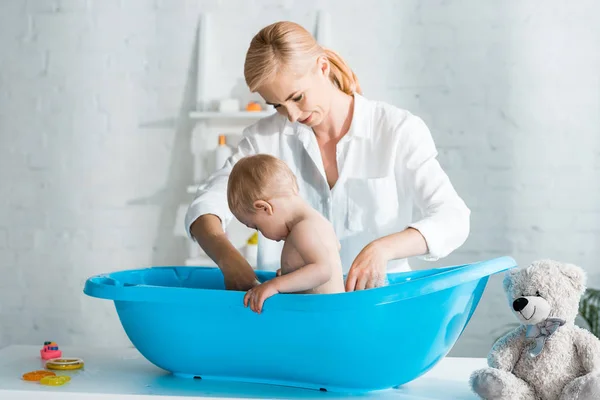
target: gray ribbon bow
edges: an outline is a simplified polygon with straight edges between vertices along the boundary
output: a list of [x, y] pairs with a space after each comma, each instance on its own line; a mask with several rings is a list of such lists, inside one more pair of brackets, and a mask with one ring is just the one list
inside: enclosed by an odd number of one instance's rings
[[558, 318], [549, 318], [535, 325], [527, 325], [526, 333], [525, 337], [533, 342], [529, 351], [529, 357], [537, 357], [542, 351], [546, 341], [554, 334], [559, 327], [565, 324], [565, 320]]

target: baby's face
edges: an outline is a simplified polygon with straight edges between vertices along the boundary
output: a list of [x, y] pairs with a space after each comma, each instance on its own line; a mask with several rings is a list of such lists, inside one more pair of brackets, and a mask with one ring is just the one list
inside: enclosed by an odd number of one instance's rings
[[262, 235], [268, 239], [276, 241], [285, 240], [289, 233], [289, 231], [286, 225], [285, 220], [281, 214], [281, 212], [274, 211], [270, 213], [263, 209], [259, 209], [254, 213], [245, 213], [236, 217], [239, 221], [251, 229], [257, 229]]

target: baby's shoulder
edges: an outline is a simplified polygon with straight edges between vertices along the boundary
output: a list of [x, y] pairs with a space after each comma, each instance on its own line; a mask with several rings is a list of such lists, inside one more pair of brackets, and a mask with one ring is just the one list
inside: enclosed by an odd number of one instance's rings
[[305, 218], [299, 221], [292, 227], [289, 234], [295, 237], [302, 236], [309, 236], [314, 234], [320, 227], [320, 222], [318, 219], [310, 218]]
[[311, 217], [308, 217], [297, 223], [289, 234], [295, 233], [295, 237], [312, 242], [322, 243], [328, 245], [332, 243], [337, 246], [338, 241], [333, 227], [328, 220], [321, 216], [315, 216]]

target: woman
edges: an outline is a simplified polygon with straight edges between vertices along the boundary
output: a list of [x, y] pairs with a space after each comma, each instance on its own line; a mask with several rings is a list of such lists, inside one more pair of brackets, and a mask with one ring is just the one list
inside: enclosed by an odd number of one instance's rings
[[[186, 229], [222, 270], [227, 289], [247, 290], [257, 284], [255, 272], [225, 236], [224, 230], [232, 216], [227, 206], [226, 191], [228, 175], [234, 163], [242, 157], [258, 153], [267, 153], [284, 160], [296, 175], [302, 197], [332, 222], [341, 244], [341, 257], [347, 277], [346, 290], [350, 292], [384, 285], [386, 272], [409, 270], [407, 257], [421, 256], [432, 261], [445, 256], [463, 244], [469, 233], [470, 211], [457, 193], [436, 159], [437, 152], [429, 130], [421, 119], [406, 111], [382, 102], [371, 101], [363, 97], [356, 76], [337, 54], [320, 46], [308, 31], [293, 22], [278, 22], [262, 29], [252, 40], [246, 56], [244, 71], [246, 82], [252, 92], [257, 92], [278, 112], [246, 128], [238, 148], [222, 168], [201, 184], [186, 216]], [[277, 270], [282, 244], [259, 237], [258, 263], [265, 269]], [[421, 212], [419, 218], [413, 220], [413, 210]]]

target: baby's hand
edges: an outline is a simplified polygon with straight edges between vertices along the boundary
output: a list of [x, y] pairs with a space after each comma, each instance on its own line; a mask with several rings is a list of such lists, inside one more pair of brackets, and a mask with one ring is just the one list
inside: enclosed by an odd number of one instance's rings
[[271, 280], [266, 282], [252, 288], [253, 289], [248, 290], [244, 297], [244, 306], [248, 308], [248, 304], [252, 310], [258, 313], [262, 312], [262, 308], [264, 301], [268, 298], [280, 292], [277, 289], [273, 280]]

